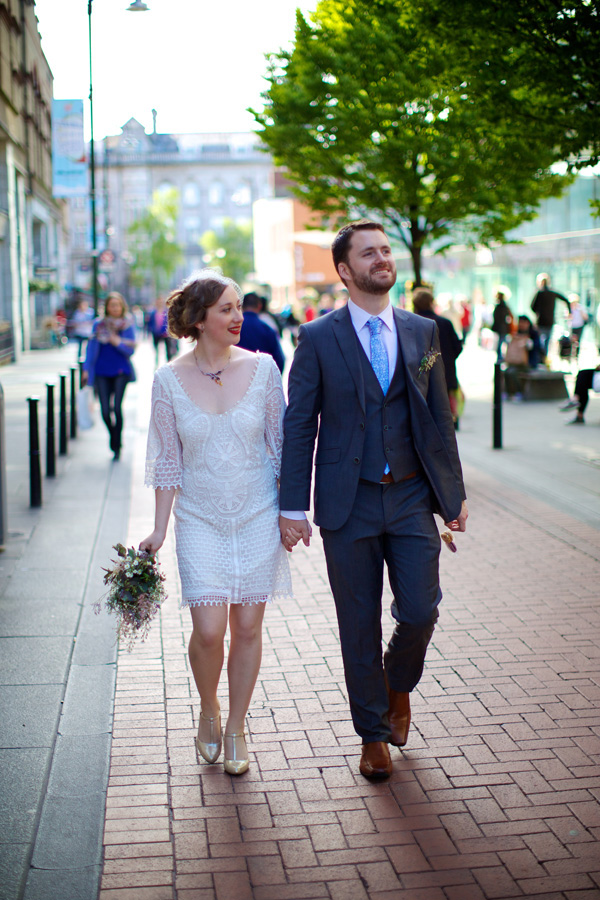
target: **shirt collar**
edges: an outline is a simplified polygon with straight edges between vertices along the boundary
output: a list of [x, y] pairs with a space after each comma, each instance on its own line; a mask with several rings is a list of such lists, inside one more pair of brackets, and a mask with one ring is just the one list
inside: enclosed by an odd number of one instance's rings
[[[367, 324], [372, 315], [368, 312], [359, 306], [350, 299], [348, 299], [347, 303], [349, 311], [354, 328], [357, 333]], [[387, 306], [378, 316], [391, 332], [394, 330], [394, 321], [393, 308], [390, 301]]]

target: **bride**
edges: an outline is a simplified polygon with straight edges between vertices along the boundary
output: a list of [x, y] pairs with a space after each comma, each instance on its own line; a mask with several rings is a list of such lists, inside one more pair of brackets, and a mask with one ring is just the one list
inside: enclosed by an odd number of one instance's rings
[[[171, 511], [174, 515], [177, 558], [182, 590], [182, 606], [190, 607], [193, 627], [189, 648], [190, 662], [201, 703], [196, 747], [206, 762], [216, 763], [224, 742], [224, 769], [237, 776], [250, 767], [243, 726], [261, 664], [263, 615], [267, 601], [292, 594], [287, 554], [281, 543], [278, 524], [278, 478], [281, 454], [284, 401], [280, 372], [270, 356], [237, 348], [243, 319], [240, 287], [212, 270], [203, 270], [172, 293], [167, 302], [169, 330], [174, 337], [193, 339], [194, 349], [157, 370], [154, 378], [146, 466], [146, 483], [155, 489], [155, 522], [153, 531], [139, 546], [154, 554], [164, 543]], [[217, 689], [224, 660], [224, 639], [229, 622], [230, 644], [227, 666], [229, 693], [228, 716], [223, 733]]]

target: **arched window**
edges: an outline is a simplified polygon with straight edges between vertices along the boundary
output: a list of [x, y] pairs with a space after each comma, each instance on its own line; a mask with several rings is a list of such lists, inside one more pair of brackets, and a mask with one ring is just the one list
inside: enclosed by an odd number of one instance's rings
[[198, 185], [194, 181], [190, 181], [185, 184], [182, 197], [183, 205], [189, 207], [197, 207], [200, 203], [200, 190]]
[[209, 204], [212, 206], [219, 206], [223, 204], [224, 200], [224, 187], [222, 182], [215, 180], [210, 184], [208, 195]]

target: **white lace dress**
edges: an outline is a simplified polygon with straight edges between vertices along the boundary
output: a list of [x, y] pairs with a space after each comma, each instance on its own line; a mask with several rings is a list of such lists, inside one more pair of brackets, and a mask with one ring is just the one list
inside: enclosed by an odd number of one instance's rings
[[146, 459], [146, 485], [155, 488], [176, 488], [173, 510], [175, 522], [176, 549], [182, 590], [182, 606], [229, 603], [248, 604], [291, 595], [291, 580], [286, 551], [281, 544], [278, 523], [279, 508], [277, 483], [283, 438], [284, 397], [279, 370], [270, 355], [258, 354], [255, 370], [246, 394], [225, 413], [217, 414], [204, 411], [187, 395], [171, 363], [159, 368], [155, 374], [152, 395], [152, 411]]

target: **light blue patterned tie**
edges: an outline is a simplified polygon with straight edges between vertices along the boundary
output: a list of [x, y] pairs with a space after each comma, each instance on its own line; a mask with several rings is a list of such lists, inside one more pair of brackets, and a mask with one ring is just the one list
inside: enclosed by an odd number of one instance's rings
[[382, 320], [378, 317], [371, 317], [368, 321], [370, 336], [371, 364], [377, 378], [385, 396], [389, 386], [389, 361], [387, 351], [381, 335], [381, 331], [383, 324]]

